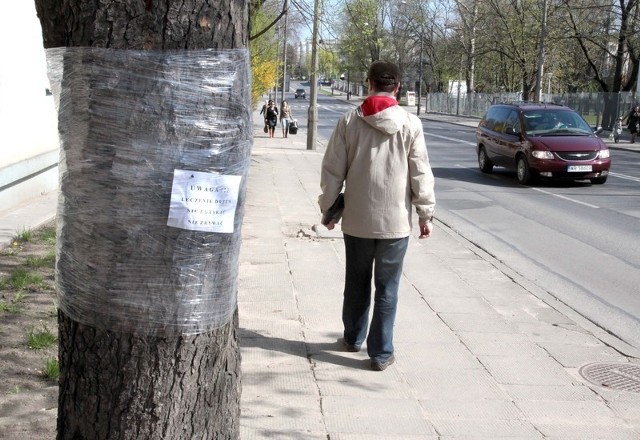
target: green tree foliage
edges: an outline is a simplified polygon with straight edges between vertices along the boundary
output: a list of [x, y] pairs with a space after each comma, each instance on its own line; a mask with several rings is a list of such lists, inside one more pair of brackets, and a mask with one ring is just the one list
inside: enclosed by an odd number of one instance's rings
[[[334, 24], [339, 42], [338, 57], [351, 72], [364, 71], [372, 60], [383, 58], [397, 62], [404, 74], [405, 81], [417, 77], [420, 46], [423, 53], [423, 79], [431, 91], [442, 91], [450, 79], [462, 77], [473, 84], [473, 89], [482, 92], [522, 92], [525, 98], [533, 96], [538, 85], [546, 92], [552, 84], [551, 92], [594, 91], [613, 92], [635, 90], [640, 63], [640, 0], [345, 0]], [[543, 35], [543, 24], [545, 15], [547, 26]]]
[[640, 31], [639, 2], [635, 0], [612, 2], [603, 0], [597, 1], [576, 0], [572, 5], [566, 4], [562, 6], [562, 15], [563, 21], [560, 25], [565, 31], [565, 36], [581, 55], [582, 69], [575, 74], [582, 73], [582, 79], [579, 74], [568, 78], [574, 80], [578, 77], [585, 82], [590, 82], [600, 90], [614, 92], [631, 90], [636, 83], [640, 50], [640, 41], [638, 37]]
[[335, 52], [322, 48], [318, 52], [319, 64], [319, 73], [326, 78], [333, 78], [338, 75], [339, 65], [339, 60], [338, 56]]
[[252, 76], [252, 89], [251, 93], [253, 105], [257, 105], [260, 102], [262, 95], [275, 86], [277, 77], [278, 67], [278, 42], [275, 25], [262, 33], [274, 20], [278, 16], [274, 5], [270, 5], [264, 4], [263, 7], [254, 6], [252, 10], [250, 35], [254, 36], [260, 33], [262, 34], [250, 40], [250, 52]]
[[342, 30], [339, 45], [342, 60], [347, 69], [358, 72], [365, 72], [372, 61], [385, 58], [385, 55], [390, 55], [391, 59], [395, 59], [395, 54], [385, 52], [387, 36], [387, 31], [384, 26], [384, 21], [386, 14], [385, 4], [383, 0], [347, 0], [344, 4], [339, 25]]

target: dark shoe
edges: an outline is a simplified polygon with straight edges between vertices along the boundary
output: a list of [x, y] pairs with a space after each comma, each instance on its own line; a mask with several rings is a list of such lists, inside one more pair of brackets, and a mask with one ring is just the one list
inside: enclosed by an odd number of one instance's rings
[[371, 369], [375, 371], [383, 371], [389, 366], [395, 362], [395, 358], [393, 354], [385, 361], [378, 361], [372, 360], [371, 363]]
[[343, 344], [346, 351], [349, 352], [358, 352], [361, 350], [361, 346], [359, 345], [354, 344], [350, 344], [343, 340]]

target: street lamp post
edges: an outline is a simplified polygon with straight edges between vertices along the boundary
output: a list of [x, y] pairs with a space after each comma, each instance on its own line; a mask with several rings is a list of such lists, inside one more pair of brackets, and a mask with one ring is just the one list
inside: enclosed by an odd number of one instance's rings
[[542, 77], [544, 72], [545, 56], [545, 41], [547, 30], [547, 17], [548, 9], [547, 0], [543, 0], [543, 13], [540, 36], [539, 49], [537, 68], [537, 72], [535, 88], [535, 97], [538, 102], [542, 102], [542, 97], [543, 81]]
[[310, 99], [308, 111], [307, 149], [308, 150], [316, 150], [317, 126], [318, 119], [317, 116], [317, 84], [316, 73], [318, 66], [318, 55], [317, 51], [318, 39], [319, 7], [320, 0], [314, 0], [314, 12], [312, 40], [311, 72], [309, 73], [310, 83]]
[[417, 104], [416, 113], [419, 117], [421, 108], [422, 82], [423, 72], [423, 32], [420, 35], [420, 43], [419, 66], [418, 80], [417, 97]]
[[[421, 107], [422, 86], [423, 72], [423, 56], [424, 34], [424, 14], [421, 6], [419, 9], [420, 15], [419, 17], [420, 21], [420, 31], [419, 35], [420, 41], [419, 62], [418, 71], [418, 84], [416, 92], [417, 96], [416, 115], [420, 115]], [[401, 10], [407, 7], [408, 3], [404, 0], [400, 1], [400, 8]], [[416, 30], [415, 26], [411, 26], [412, 30]]]
[[456, 115], [459, 115], [459, 111], [461, 95], [462, 73], [462, 69], [463, 64], [462, 57], [460, 61], [460, 66], [457, 83], [457, 98], [456, 111]]
[[284, 24], [283, 47], [283, 74], [281, 96], [281, 102], [285, 100], [285, 91], [287, 72], [287, 66], [286, 68], [287, 60], [287, 29], [288, 7], [288, 0], [285, 0], [284, 5], [284, 10], [285, 14], [284, 17]]
[[350, 88], [350, 82], [349, 75], [350, 73], [348, 68], [347, 70], [347, 74], [346, 78], [347, 84], [347, 100], [350, 100], [350, 93], [351, 95]]

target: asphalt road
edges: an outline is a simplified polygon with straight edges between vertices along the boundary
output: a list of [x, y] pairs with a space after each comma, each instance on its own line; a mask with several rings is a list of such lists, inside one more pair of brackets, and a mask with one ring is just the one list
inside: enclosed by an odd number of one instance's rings
[[592, 185], [588, 183], [544, 182], [532, 187], [525, 187], [518, 184], [513, 173], [497, 169], [492, 175], [482, 174], [478, 169], [475, 155], [473, 130], [436, 122], [426, 122], [425, 126], [431, 159], [437, 181], [438, 217], [463, 236], [542, 289], [599, 325], [636, 347], [640, 347], [640, 261], [637, 247], [640, 240], [640, 167], [634, 167], [640, 158], [638, 152], [612, 151], [615, 171], [604, 185]]

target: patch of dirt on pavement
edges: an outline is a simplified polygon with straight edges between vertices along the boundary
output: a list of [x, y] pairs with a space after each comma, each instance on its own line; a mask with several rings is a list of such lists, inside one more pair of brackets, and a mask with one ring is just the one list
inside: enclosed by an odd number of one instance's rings
[[[56, 427], [58, 383], [56, 373], [58, 353], [57, 336], [58, 332], [56, 296], [54, 279], [55, 265], [55, 224], [51, 223], [35, 231], [22, 231], [9, 247], [0, 250], [0, 439], [55, 439]], [[42, 345], [34, 349], [29, 345]]]

